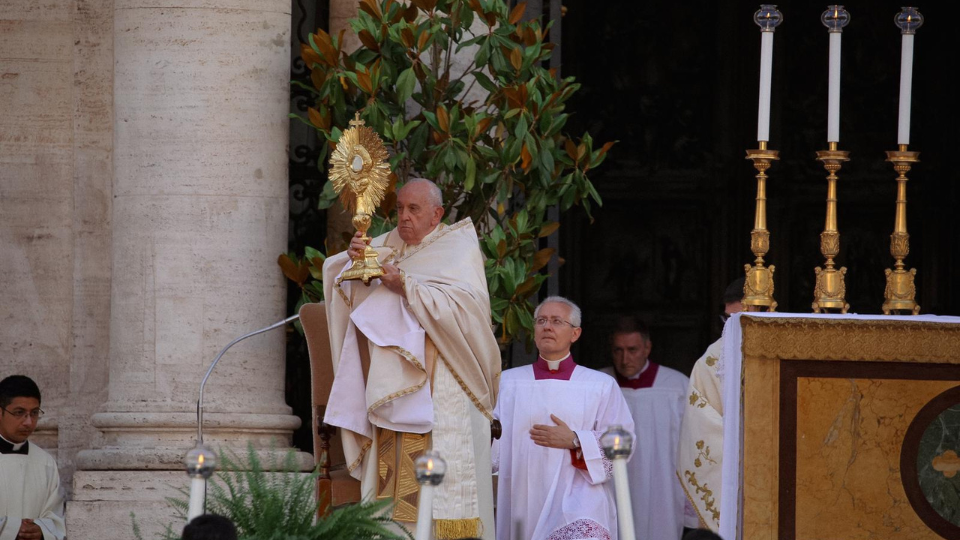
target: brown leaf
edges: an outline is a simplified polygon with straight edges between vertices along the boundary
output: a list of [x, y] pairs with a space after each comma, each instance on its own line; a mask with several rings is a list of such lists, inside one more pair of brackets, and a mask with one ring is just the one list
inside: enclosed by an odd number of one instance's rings
[[306, 265], [302, 266], [288, 257], [286, 254], [281, 254], [278, 258], [277, 263], [281, 268], [282, 272], [287, 278], [301, 286], [304, 284], [309, 277], [309, 269]]
[[415, 39], [414, 35], [412, 31], [409, 27], [405, 27], [401, 29], [400, 34], [401, 41], [405, 47], [410, 48], [414, 47]]
[[561, 223], [557, 222], [545, 222], [541, 227], [538, 237], [542, 237], [541, 238], [549, 236], [559, 229]]
[[318, 29], [316, 34], [314, 34], [314, 42], [322, 55], [324, 62], [331, 66], [336, 66], [338, 62], [338, 51], [333, 47], [330, 35], [321, 29]]
[[362, 44], [369, 49], [379, 53], [380, 49], [380, 45], [374, 37], [369, 31], [365, 30], [361, 30], [358, 35], [359, 38]]
[[505, 240], [500, 240], [497, 246], [497, 250], [498, 258], [501, 259], [506, 255], [507, 247]]
[[576, 145], [569, 139], [565, 139], [564, 146], [567, 154], [574, 162], [578, 161], [578, 154]]
[[437, 0], [424, 0], [424, 4], [426, 5], [426, 9], [427, 11], [431, 11], [435, 8], [437, 4]]
[[530, 276], [523, 282], [517, 287], [514, 293], [514, 297], [521, 299], [524, 299], [531, 295], [536, 285], [536, 279], [534, 276]]
[[368, 94], [373, 94], [373, 88], [371, 79], [369, 74], [364, 72], [356, 72], [358, 84], [362, 90]]
[[555, 251], [555, 248], [545, 248], [540, 250], [534, 255], [532, 269], [533, 272], [537, 272], [548, 264], [551, 258]]
[[601, 149], [598, 154], [598, 158], [606, 154], [611, 147], [617, 142], [615, 141], [609, 141], [611, 142], [606, 142]]
[[487, 131], [492, 121], [493, 117], [485, 117], [478, 122], [476, 128], [475, 137], [479, 136]]
[[311, 73], [311, 80], [316, 88], [319, 89], [321, 88], [326, 79], [326, 72], [321, 69], [314, 69]]
[[469, 0], [468, 3], [469, 7], [479, 16], [484, 18], [485, 14], [479, 0]]
[[437, 121], [441, 131], [445, 133], [449, 133], [449, 117], [447, 112], [443, 105], [438, 105], [436, 112]]
[[521, 166], [525, 173], [527, 172], [532, 162], [532, 156], [528, 149], [527, 144], [524, 142], [522, 146], [521, 153], [521, 160], [522, 158]]
[[538, 36], [536, 31], [531, 28], [527, 27], [523, 34], [523, 41], [526, 46], [532, 46], [536, 44], [538, 40]]
[[411, 3], [403, 13], [403, 18], [406, 22], [411, 23], [415, 22], [419, 14], [419, 10], [415, 4]]
[[514, 7], [509, 16], [508, 20], [511, 25], [517, 24], [522, 18], [526, 8], [526, 2], [520, 2]]
[[309, 46], [309, 44], [301, 44], [301, 56], [304, 62], [307, 67], [312, 69], [315, 64], [321, 64], [322, 62], [320, 55]]
[[427, 9], [425, 0], [411, 0], [411, 4], [420, 10], [422, 10], [426, 11]]
[[417, 46], [418, 50], [422, 52], [425, 48], [430, 36], [429, 31], [423, 30], [418, 37], [418, 41]]
[[312, 107], [308, 107], [308, 119], [314, 126], [322, 128], [323, 120], [321, 113], [316, 109]]
[[360, 9], [368, 13], [377, 20], [382, 20], [383, 16], [379, 6], [376, 0], [360, 0]]

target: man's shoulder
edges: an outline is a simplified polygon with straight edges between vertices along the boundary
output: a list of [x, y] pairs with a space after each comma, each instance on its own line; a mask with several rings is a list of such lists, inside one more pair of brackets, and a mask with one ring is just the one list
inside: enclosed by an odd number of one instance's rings
[[689, 383], [689, 378], [681, 372], [675, 369], [659, 364], [659, 366], [655, 383], [655, 386], [664, 386], [669, 387], [673, 386], [680, 387], [685, 391]]
[[527, 379], [531, 377], [533, 372], [533, 367], [532, 364], [512, 368], [502, 371], [500, 377], [501, 385], [505, 382], [514, 380]]
[[56, 469], [57, 468], [56, 461], [52, 456], [52, 455], [45, 450], [34, 443], [30, 441], [29, 446], [28, 455], [31, 461], [41, 462]]
[[599, 370], [588, 368], [578, 364], [574, 373], [579, 380], [596, 382], [618, 386], [617, 382], [613, 375], [607, 372], [603, 369]]

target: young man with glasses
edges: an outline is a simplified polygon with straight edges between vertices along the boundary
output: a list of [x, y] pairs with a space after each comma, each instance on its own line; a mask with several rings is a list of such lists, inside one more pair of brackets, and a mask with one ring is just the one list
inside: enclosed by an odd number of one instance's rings
[[502, 422], [502, 438], [494, 443], [493, 454], [494, 468], [499, 471], [496, 538], [500, 540], [555, 540], [573, 538], [617, 539], [617, 517], [612, 482], [606, 482], [612, 474], [612, 464], [604, 455], [598, 439], [610, 426], [619, 425], [633, 434], [634, 423], [616, 381], [608, 375], [575, 364], [569, 348], [581, 335], [581, 311], [573, 302], [561, 297], [548, 297], [535, 310], [535, 341], [540, 355], [535, 364], [503, 371], [495, 416]]
[[0, 381], [0, 540], [62, 540], [65, 536], [63, 516], [63, 500], [60, 490], [59, 474], [56, 463], [48, 453], [28, 441], [43, 414], [39, 388], [33, 380], [23, 375], [12, 375]]

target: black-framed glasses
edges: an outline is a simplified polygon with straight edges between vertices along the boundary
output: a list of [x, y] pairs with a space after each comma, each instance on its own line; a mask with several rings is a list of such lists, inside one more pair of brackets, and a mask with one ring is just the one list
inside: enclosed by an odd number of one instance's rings
[[28, 411], [29, 410], [19, 409], [11, 411], [3, 407], [0, 407], [3, 411], [11, 415], [15, 418], [21, 421], [29, 415], [32, 419], [37, 420], [43, 417], [44, 413], [43, 409], [36, 409]]
[[568, 325], [573, 328], [577, 327], [570, 322], [557, 317], [553, 317], [549, 318], [543, 317], [537, 317], [534, 321], [535, 326], [540, 327], [546, 326], [549, 323], [551, 326], [556, 327], [563, 325]]

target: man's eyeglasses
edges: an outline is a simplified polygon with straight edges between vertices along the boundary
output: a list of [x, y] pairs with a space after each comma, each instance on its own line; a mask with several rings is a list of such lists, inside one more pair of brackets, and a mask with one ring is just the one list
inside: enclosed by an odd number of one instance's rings
[[545, 317], [539, 317], [534, 320], [535, 326], [540, 327], [544, 327], [549, 323], [553, 327], [557, 327], [563, 325], [568, 325], [573, 328], [576, 328], [573, 324], [558, 317], [547, 318]]
[[2, 410], [11, 415], [18, 420], [23, 420], [28, 414], [33, 420], [38, 420], [43, 417], [44, 411], [40, 409], [36, 409], [28, 411], [24, 409], [18, 409], [11, 411], [5, 408], [0, 407]]

